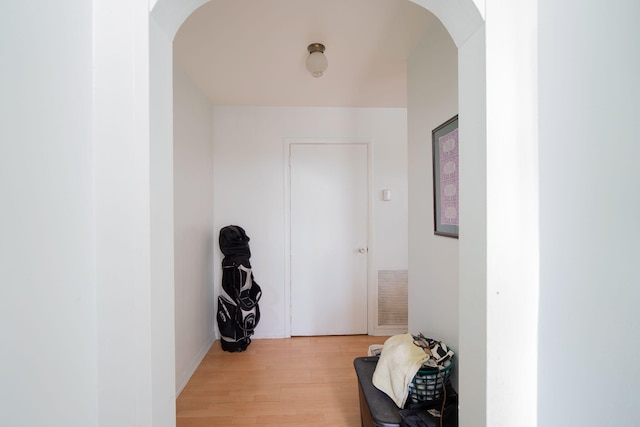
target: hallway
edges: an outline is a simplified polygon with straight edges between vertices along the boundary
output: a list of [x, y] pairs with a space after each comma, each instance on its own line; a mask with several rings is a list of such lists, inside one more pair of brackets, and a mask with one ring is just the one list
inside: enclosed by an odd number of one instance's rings
[[288, 339], [255, 339], [244, 353], [229, 353], [221, 350], [220, 342], [216, 341], [177, 400], [177, 427], [202, 427], [235, 425], [285, 426], [360, 426], [357, 382], [353, 364], [354, 358], [367, 355], [369, 344], [383, 344], [388, 337], [360, 336], [296, 337]]

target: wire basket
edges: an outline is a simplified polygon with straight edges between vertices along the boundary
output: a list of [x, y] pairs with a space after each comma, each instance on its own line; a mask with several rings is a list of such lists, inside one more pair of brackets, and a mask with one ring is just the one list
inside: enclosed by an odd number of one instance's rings
[[427, 401], [432, 401], [441, 399], [443, 394], [444, 387], [448, 384], [454, 363], [452, 358], [443, 367], [437, 368], [423, 366], [418, 371], [411, 382], [408, 387], [409, 395], [408, 393], [407, 403], [421, 403]]

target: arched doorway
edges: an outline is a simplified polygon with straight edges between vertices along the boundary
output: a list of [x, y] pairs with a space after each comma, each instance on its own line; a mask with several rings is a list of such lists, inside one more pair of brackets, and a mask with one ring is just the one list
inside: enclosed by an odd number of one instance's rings
[[[488, 252], [487, 218], [492, 207], [487, 205], [487, 162], [493, 159], [493, 151], [488, 154], [487, 139], [487, 82], [484, 67], [477, 64], [486, 64], [486, 38], [484, 22], [473, 1], [441, 2], [430, 0], [412, 0], [433, 13], [442, 21], [458, 47], [459, 65], [460, 132], [462, 144], [467, 146], [468, 156], [461, 149], [461, 181], [466, 190], [461, 199], [461, 214], [474, 212], [475, 218], [467, 222], [464, 239], [460, 241], [460, 348], [462, 364], [460, 372], [461, 416], [462, 423], [488, 419], [487, 365], [492, 361], [487, 360], [487, 324], [489, 311], [487, 306]], [[151, 177], [161, 181], [171, 175], [171, 86], [171, 42], [178, 28], [190, 14], [207, 1], [195, 0], [186, 5], [178, 0], [158, 0], [152, 9], [150, 26], [151, 66], [153, 71], [150, 90], [152, 102], [151, 121]], [[156, 257], [152, 256], [151, 274], [153, 279], [155, 271], [159, 280], [163, 280], [160, 272], [164, 266], [172, 263], [170, 246], [172, 237], [165, 232], [172, 227], [171, 218], [163, 218], [159, 213], [172, 208], [170, 195], [155, 195], [152, 191], [151, 206], [152, 224], [157, 216], [155, 232], [152, 228], [152, 240], [163, 243], [167, 249]], [[151, 322], [152, 340], [156, 339], [159, 344], [153, 348], [171, 348], [173, 341], [166, 333], [171, 330], [171, 309]], [[151, 294], [151, 306], [168, 308], [173, 301], [164, 293]], [[499, 263], [501, 254], [499, 250], [496, 257], [490, 261]], [[464, 358], [467, 351], [480, 356]], [[163, 392], [154, 388], [154, 394]], [[164, 288], [173, 284], [165, 283]]]

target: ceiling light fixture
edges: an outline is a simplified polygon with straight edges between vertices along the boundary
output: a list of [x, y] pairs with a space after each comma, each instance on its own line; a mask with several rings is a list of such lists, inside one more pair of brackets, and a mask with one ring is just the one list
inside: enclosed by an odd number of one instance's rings
[[313, 77], [321, 77], [328, 66], [328, 62], [326, 56], [324, 55], [325, 47], [323, 44], [317, 43], [312, 43], [307, 48], [309, 55], [306, 61], [306, 67]]

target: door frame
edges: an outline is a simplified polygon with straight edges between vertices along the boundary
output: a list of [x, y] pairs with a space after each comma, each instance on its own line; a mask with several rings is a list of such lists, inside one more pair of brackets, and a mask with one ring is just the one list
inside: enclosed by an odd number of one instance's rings
[[292, 137], [283, 139], [284, 199], [284, 230], [285, 234], [284, 255], [284, 311], [284, 334], [287, 338], [291, 337], [291, 241], [291, 202], [290, 147], [294, 144], [352, 144], [365, 145], [367, 149], [367, 246], [367, 275], [366, 279], [367, 287], [367, 334], [371, 335], [374, 330], [376, 318], [376, 300], [377, 294], [373, 288], [374, 266], [372, 261], [375, 257], [375, 242], [373, 226], [373, 199], [371, 195], [373, 179], [373, 146], [371, 138], [343, 137], [338, 138], [326, 137], [300, 138]]

